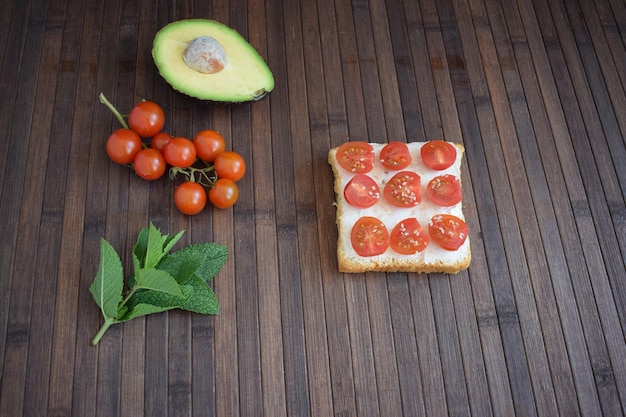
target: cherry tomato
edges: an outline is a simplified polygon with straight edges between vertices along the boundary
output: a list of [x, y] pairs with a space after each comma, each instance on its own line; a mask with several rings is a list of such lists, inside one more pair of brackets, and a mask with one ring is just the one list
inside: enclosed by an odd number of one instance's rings
[[218, 178], [227, 178], [235, 182], [239, 181], [244, 175], [246, 171], [246, 165], [242, 156], [234, 151], [225, 151], [216, 156], [214, 163], [214, 168]]
[[435, 170], [443, 170], [451, 166], [455, 162], [457, 153], [455, 147], [448, 142], [441, 140], [434, 140], [425, 143], [420, 150], [421, 156], [424, 163], [428, 168]]
[[449, 174], [439, 176], [435, 177], [427, 184], [426, 193], [429, 199], [434, 203], [438, 205], [447, 207], [457, 205], [462, 199], [462, 192], [460, 180], [455, 175]]
[[106, 143], [106, 151], [111, 160], [120, 164], [129, 164], [133, 162], [135, 156], [142, 148], [142, 142], [139, 136], [133, 131], [129, 129], [118, 129], [109, 136]]
[[183, 137], [174, 137], [165, 145], [163, 153], [168, 164], [175, 167], [186, 168], [192, 165], [196, 159], [196, 149], [193, 142]]
[[193, 140], [197, 152], [197, 156], [202, 160], [206, 162], [213, 162], [219, 154], [225, 150], [225, 142], [223, 137], [215, 130], [202, 130], [196, 134]]
[[429, 243], [430, 239], [428, 235], [423, 229], [417, 219], [413, 218], [407, 218], [398, 223], [390, 233], [390, 245], [393, 250], [399, 254], [410, 255], [423, 251]]
[[234, 205], [238, 199], [238, 187], [235, 182], [227, 178], [219, 178], [208, 192], [210, 202], [216, 207], [222, 209], [228, 208]]
[[373, 169], [374, 155], [373, 147], [368, 142], [353, 141], [351, 142], [346, 142], [337, 149], [336, 156], [337, 161], [342, 168], [353, 173], [367, 173]]
[[207, 194], [203, 186], [198, 183], [187, 181], [178, 186], [175, 191], [174, 196], [175, 205], [183, 214], [190, 215], [194, 215], [200, 213], [206, 205], [207, 198]]
[[402, 142], [391, 142], [384, 146], [380, 153], [380, 161], [383, 166], [391, 170], [400, 170], [406, 168], [411, 163], [412, 159], [407, 144]]
[[133, 164], [134, 169], [137, 175], [146, 180], [154, 180], [160, 178], [166, 172], [166, 162], [161, 152], [156, 149], [150, 148], [146, 148], [138, 152], [134, 159]]
[[446, 250], [454, 251], [459, 249], [463, 244], [468, 236], [469, 230], [468, 226], [462, 219], [450, 214], [439, 214], [432, 217], [428, 226], [429, 233], [433, 241]]
[[349, 205], [359, 208], [368, 208], [376, 204], [380, 197], [380, 189], [374, 180], [369, 176], [365, 174], [357, 174], [347, 183], [344, 192], [344, 197]]
[[128, 123], [131, 129], [144, 138], [152, 137], [161, 131], [164, 125], [165, 119], [164, 113], [161, 107], [156, 103], [149, 101], [144, 101], [137, 104], [130, 112], [128, 118]]
[[160, 132], [158, 133], [152, 137], [150, 147], [158, 150], [161, 152], [165, 151], [164, 150], [165, 145], [172, 139], [172, 137], [169, 133], [165, 132]]
[[393, 176], [387, 183], [384, 188], [384, 195], [389, 203], [396, 207], [415, 207], [421, 200], [421, 179], [417, 173], [410, 171], [401, 171]]
[[358, 219], [351, 231], [351, 242], [354, 249], [357, 254], [364, 257], [379, 255], [385, 252], [389, 245], [389, 234], [384, 224], [376, 217], [365, 216]]

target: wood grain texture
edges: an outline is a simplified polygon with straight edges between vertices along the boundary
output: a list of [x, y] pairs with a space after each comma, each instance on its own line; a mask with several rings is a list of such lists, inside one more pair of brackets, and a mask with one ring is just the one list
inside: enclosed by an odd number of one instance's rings
[[[0, 2], [0, 182], [0, 416], [360, 416], [626, 416], [626, 81], [626, 5], [621, 0], [307, 0], [293, 1], [32, 0]], [[328, 150], [350, 140], [411, 142], [442, 138], [463, 143], [464, 212], [471, 230], [473, 264], [459, 275], [389, 273], [342, 274], [337, 271], [333, 175], [326, 161]], [[179, 311], [152, 315], [112, 327], [96, 348], [89, 343], [103, 321], [88, 289], [98, 265], [100, 238], [108, 239], [130, 271], [136, 234], [151, 222], [167, 234], [187, 230], [179, 245], [213, 241], [229, 246], [229, 260], [211, 284], [221, 303], [220, 315], [206, 316]], [[142, 181], [128, 169], [110, 162], [103, 148], [107, 137], [120, 124], [97, 99], [101, 91], [124, 113], [143, 98], [163, 105], [168, 133], [189, 137], [206, 128], [220, 131], [230, 148], [244, 155], [249, 170], [239, 185], [241, 198], [231, 210], [208, 209], [190, 218], [177, 212], [172, 195], [179, 180]], [[268, 62], [277, 83], [273, 92], [260, 102], [229, 105], [202, 102], [177, 93], [160, 77], [151, 57], [152, 38], [158, 29], [171, 21], [192, 17], [218, 19], [240, 32]]]

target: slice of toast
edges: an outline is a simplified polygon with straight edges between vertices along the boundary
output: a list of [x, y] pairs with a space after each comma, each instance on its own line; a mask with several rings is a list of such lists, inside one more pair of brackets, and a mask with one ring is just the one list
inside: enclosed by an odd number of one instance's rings
[[449, 168], [442, 170], [432, 170], [423, 163], [419, 150], [426, 142], [407, 143], [412, 159], [411, 164], [402, 171], [414, 171], [421, 177], [422, 201], [414, 207], [402, 208], [395, 207], [388, 202], [383, 195], [384, 184], [397, 173], [384, 167], [380, 162], [379, 153], [386, 144], [369, 143], [374, 149], [374, 168], [366, 174], [375, 180], [381, 191], [381, 197], [376, 204], [368, 208], [356, 208], [347, 203], [344, 196], [344, 189], [346, 185], [355, 174], [348, 171], [341, 167], [336, 157], [338, 147], [329, 150], [328, 159], [334, 174], [334, 188], [336, 196], [336, 222], [338, 229], [338, 239], [337, 254], [339, 271], [348, 273], [379, 272], [456, 273], [468, 267], [471, 260], [469, 236], [458, 249], [453, 251], [444, 249], [432, 240], [424, 250], [411, 255], [402, 255], [388, 247], [383, 254], [365, 257], [358, 255], [351, 244], [351, 230], [356, 221], [365, 215], [379, 218], [390, 232], [401, 220], [411, 217], [416, 218], [422, 227], [427, 233], [429, 223], [434, 215], [447, 213], [464, 220], [462, 201], [451, 207], [438, 206], [429, 200], [425, 193], [426, 184], [434, 177], [451, 173], [461, 180], [461, 164], [464, 148], [461, 144], [452, 143], [457, 151], [456, 161]]

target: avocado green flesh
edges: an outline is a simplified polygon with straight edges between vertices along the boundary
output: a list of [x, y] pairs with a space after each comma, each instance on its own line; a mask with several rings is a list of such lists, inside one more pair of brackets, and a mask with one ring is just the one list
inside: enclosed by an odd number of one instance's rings
[[[258, 53], [238, 32], [219, 22], [202, 19], [187, 19], [168, 24], [157, 33], [154, 39], [152, 53], [154, 61], [162, 77], [175, 89], [185, 94], [198, 99], [233, 103], [257, 100], [269, 93], [274, 88], [274, 78], [266, 63]], [[218, 72], [207, 74], [192, 69], [183, 61], [183, 54], [190, 42], [201, 36], [213, 37], [222, 46], [227, 56], [227, 64]]]

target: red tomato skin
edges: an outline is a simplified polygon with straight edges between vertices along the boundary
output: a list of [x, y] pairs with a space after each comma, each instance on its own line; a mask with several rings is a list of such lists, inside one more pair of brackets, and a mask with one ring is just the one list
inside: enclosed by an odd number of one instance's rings
[[448, 142], [441, 140], [435, 140], [424, 143], [420, 150], [422, 160], [427, 167], [434, 170], [443, 170], [449, 168], [455, 162], [457, 154], [456, 148]]
[[465, 242], [469, 233], [469, 229], [465, 221], [451, 214], [439, 214], [432, 217], [428, 226], [429, 233], [432, 240], [444, 249], [451, 251], [457, 251]]
[[339, 165], [345, 170], [352, 173], [366, 173], [372, 170], [375, 157], [372, 145], [366, 142], [358, 141], [352, 141], [345, 143], [338, 148], [336, 152], [336, 158]]
[[214, 168], [218, 178], [226, 178], [236, 182], [242, 179], [246, 171], [246, 163], [242, 156], [236, 152], [232, 151], [223, 151], [214, 159]]
[[462, 201], [462, 192], [460, 180], [455, 175], [449, 174], [434, 177], [428, 184], [426, 188], [426, 193], [430, 201], [440, 206], [446, 207], [450, 207], [455, 205]]
[[418, 205], [421, 201], [421, 178], [417, 173], [410, 171], [401, 171], [393, 176], [385, 185], [383, 192], [385, 197], [389, 203], [396, 207], [406, 208]]
[[142, 148], [142, 140], [133, 130], [121, 128], [113, 132], [108, 138], [106, 144], [106, 151], [110, 159], [119, 164], [128, 164], [132, 163], [136, 155]]
[[215, 130], [207, 129], [199, 132], [194, 136], [193, 141], [197, 152], [197, 156], [202, 160], [206, 162], [214, 162], [217, 156], [225, 150], [225, 142], [223, 137]]
[[402, 170], [409, 166], [412, 160], [412, 157], [406, 143], [400, 142], [390, 142], [382, 148], [379, 158], [382, 165], [386, 168], [392, 170]]
[[162, 108], [156, 103], [149, 101], [144, 101], [137, 104], [130, 112], [128, 118], [129, 127], [139, 135], [145, 138], [152, 137], [161, 131], [164, 125], [165, 117]]
[[175, 205], [181, 213], [188, 215], [194, 215], [200, 213], [206, 205], [207, 198], [207, 194], [204, 188], [198, 183], [187, 181], [178, 186], [175, 191], [174, 196]]
[[165, 145], [163, 153], [168, 164], [175, 167], [186, 168], [192, 165], [196, 159], [196, 150], [193, 142], [186, 138], [182, 137], [174, 137]]
[[377, 203], [380, 197], [380, 189], [374, 180], [366, 174], [357, 174], [347, 183], [344, 189], [344, 198], [351, 206], [359, 208], [367, 208], [371, 207]]
[[399, 222], [392, 230], [390, 234], [390, 245], [393, 250], [399, 254], [410, 255], [423, 251], [428, 245], [430, 241], [430, 238], [415, 218], [408, 218]]
[[352, 247], [359, 256], [368, 257], [379, 255], [385, 252], [389, 245], [389, 234], [385, 225], [377, 218], [368, 216], [364, 216], [357, 220], [351, 231], [351, 239]]
[[234, 205], [238, 199], [238, 187], [234, 181], [226, 178], [219, 178], [208, 192], [209, 199], [212, 205], [221, 209], [225, 209]]
[[155, 180], [163, 176], [166, 170], [166, 162], [161, 152], [156, 149], [150, 148], [146, 148], [137, 153], [132, 164], [137, 175], [146, 180]]
[[150, 143], [150, 147], [158, 150], [163, 153], [165, 147], [173, 137], [168, 133], [166, 132], [160, 132], [153, 136]]

